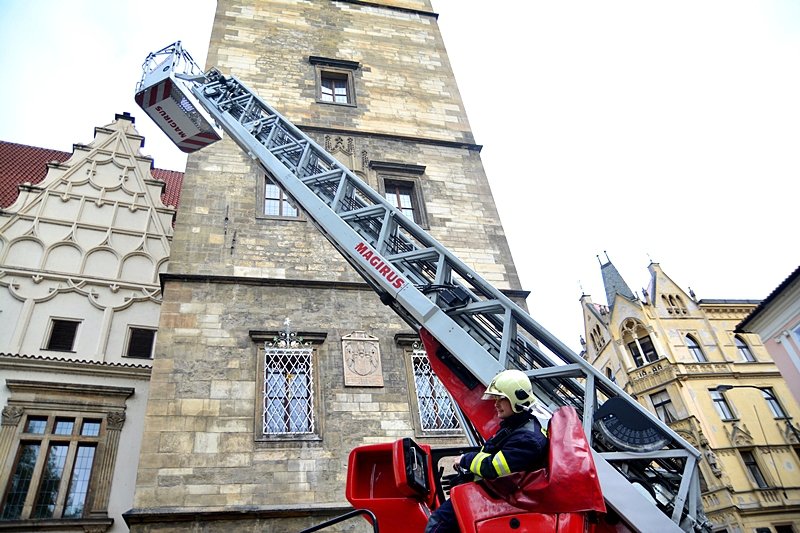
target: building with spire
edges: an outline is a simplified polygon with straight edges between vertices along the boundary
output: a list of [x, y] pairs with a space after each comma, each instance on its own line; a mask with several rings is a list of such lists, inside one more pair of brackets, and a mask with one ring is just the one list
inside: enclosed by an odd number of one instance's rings
[[[601, 262], [601, 272], [606, 292], [606, 303], [594, 303], [590, 295], [581, 295], [585, 335], [585, 358], [702, 452], [700, 472], [704, 509], [716, 532], [765, 532], [786, 533], [800, 531], [800, 430], [797, 421], [800, 416], [800, 408], [758, 335], [735, 331], [738, 323], [759, 305], [758, 301], [742, 300], [699, 299], [673, 282], [657, 262], [649, 264], [650, 282], [640, 297], [634, 294], [611, 261]], [[658, 487], [646, 487], [658, 499]]]
[[[132, 531], [249, 530], [296, 531], [351, 510], [344, 493], [349, 452], [357, 446], [412, 436], [422, 442], [446, 445], [464, 442], [447, 397], [433, 376], [414, 331], [388, 308], [259, 165], [228, 138], [189, 156], [168, 271], [161, 276], [164, 295], [133, 508], [125, 517]], [[437, 23], [429, 0], [345, 0], [310, 2], [275, 0], [218, 1], [207, 64], [239, 79], [488, 280], [521, 303], [524, 296], [511, 255]]]

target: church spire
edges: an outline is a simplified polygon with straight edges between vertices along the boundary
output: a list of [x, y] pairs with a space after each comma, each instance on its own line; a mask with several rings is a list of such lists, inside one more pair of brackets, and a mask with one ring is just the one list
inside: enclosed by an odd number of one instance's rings
[[601, 264], [601, 273], [606, 293], [608, 307], [612, 307], [614, 303], [615, 295], [619, 294], [631, 300], [635, 299], [634, 294], [624, 280], [608, 257], [607, 252], [604, 251], [607, 262], [603, 264], [598, 255], [598, 260]]

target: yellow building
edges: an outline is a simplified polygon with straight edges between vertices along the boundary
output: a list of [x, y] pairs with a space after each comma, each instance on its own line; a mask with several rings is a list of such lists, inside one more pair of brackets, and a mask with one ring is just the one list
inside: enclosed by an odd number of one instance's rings
[[774, 362], [756, 334], [734, 333], [737, 324], [759, 304], [753, 300], [697, 300], [690, 288], [688, 294], [671, 280], [656, 263], [649, 264], [650, 284], [639, 297], [632, 292], [610, 260], [601, 266], [608, 306], [593, 302], [589, 295], [582, 295], [581, 300], [586, 335], [584, 357], [701, 451], [704, 459], [700, 466], [704, 510], [715, 532], [740, 533], [800, 533], [800, 429], [795, 421], [800, 417], [800, 409]]

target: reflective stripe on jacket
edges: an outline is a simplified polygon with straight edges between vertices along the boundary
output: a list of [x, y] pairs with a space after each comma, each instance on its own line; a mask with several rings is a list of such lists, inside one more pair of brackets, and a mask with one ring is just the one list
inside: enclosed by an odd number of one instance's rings
[[535, 418], [531, 419], [523, 413], [508, 418], [501, 423], [501, 429], [490, 439], [486, 442], [479, 452], [470, 452], [463, 455], [461, 461], [461, 466], [468, 469], [473, 473], [483, 478], [490, 479], [507, 475], [513, 472], [534, 470], [543, 466], [547, 451], [547, 439], [539, 423]]

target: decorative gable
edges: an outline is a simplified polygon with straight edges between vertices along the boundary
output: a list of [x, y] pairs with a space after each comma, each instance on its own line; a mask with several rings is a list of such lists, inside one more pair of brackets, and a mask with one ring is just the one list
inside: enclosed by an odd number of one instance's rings
[[[125, 355], [124, 345], [132, 331], [157, 327], [161, 293], [158, 275], [165, 270], [169, 259], [175, 209], [165, 206], [162, 200], [165, 183], [154, 178], [151, 159], [138, 153], [142, 140], [129, 115], [117, 115], [115, 122], [95, 129], [95, 140], [88, 145], [76, 145], [70, 157], [45, 164], [48, 173], [35, 185], [20, 187], [20, 195], [0, 213], [0, 308], [6, 316], [17, 318], [0, 325], [0, 350], [10, 353], [33, 353], [42, 349], [51, 349], [47, 339], [55, 320], [77, 324], [69, 357], [104, 360], [110, 347], [116, 355]], [[17, 178], [30, 183], [39, 176]], [[24, 164], [17, 164], [15, 172], [29, 168]]]

